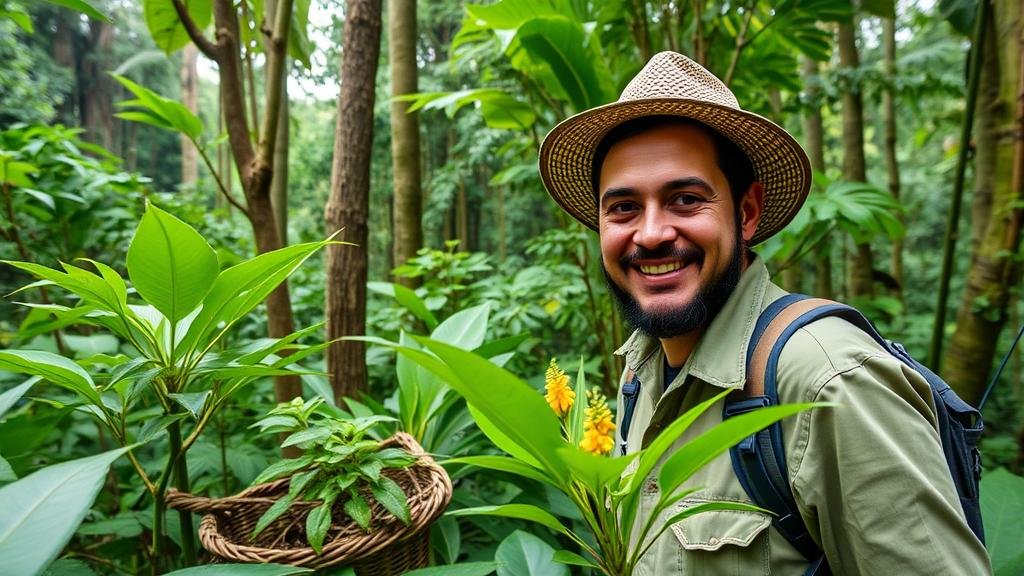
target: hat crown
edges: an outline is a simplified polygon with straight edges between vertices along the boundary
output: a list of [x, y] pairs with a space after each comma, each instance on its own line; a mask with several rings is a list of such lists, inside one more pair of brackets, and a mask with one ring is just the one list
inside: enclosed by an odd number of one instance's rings
[[739, 110], [739, 105], [734, 95], [722, 81], [703, 67], [684, 55], [673, 52], [665, 51], [654, 55], [645, 66], [628, 84], [619, 98], [619, 102], [635, 100], [661, 98], [675, 98], [708, 102]]

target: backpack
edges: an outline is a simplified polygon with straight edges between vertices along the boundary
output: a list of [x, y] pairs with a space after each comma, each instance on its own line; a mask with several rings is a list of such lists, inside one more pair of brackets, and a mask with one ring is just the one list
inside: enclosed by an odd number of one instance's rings
[[[777, 363], [782, 350], [791, 335], [809, 323], [828, 316], [843, 318], [868, 334], [888, 352], [923, 376], [930, 386], [934, 401], [942, 449], [969, 526], [977, 537], [984, 543], [978, 488], [981, 470], [978, 446], [984, 423], [979, 411], [962, 400], [940, 377], [912, 358], [900, 344], [883, 339], [870, 322], [856, 309], [839, 303], [798, 294], [789, 294], [770, 304], [758, 319], [747, 350], [747, 384], [745, 394], [727, 397], [723, 410], [723, 419], [779, 403], [776, 379]], [[780, 423], [776, 423], [746, 438], [730, 449], [733, 468], [741, 485], [755, 504], [772, 512], [774, 516], [772, 525], [811, 563], [804, 576], [830, 574], [824, 554], [811, 538], [797, 509], [789, 483]], [[620, 424], [623, 451], [640, 386], [635, 374], [623, 388], [624, 413]]]

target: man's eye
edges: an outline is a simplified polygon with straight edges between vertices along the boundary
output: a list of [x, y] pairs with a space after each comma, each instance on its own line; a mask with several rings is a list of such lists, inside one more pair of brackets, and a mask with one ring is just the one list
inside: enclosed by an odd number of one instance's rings
[[687, 206], [693, 206], [699, 203], [703, 200], [700, 196], [693, 194], [681, 194], [673, 198], [673, 203], [678, 205]]
[[631, 202], [620, 202], [610, 206], [607, 210], [608, 214], [624, 214], [632, 212], [636, 209], [635, 203]]

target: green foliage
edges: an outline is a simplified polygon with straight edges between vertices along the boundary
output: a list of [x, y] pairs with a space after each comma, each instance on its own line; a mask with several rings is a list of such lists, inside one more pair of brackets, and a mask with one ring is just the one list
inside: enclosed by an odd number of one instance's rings
[[[582, 515], [585, 527], [593, 536], [596, 546], [542, 508], [524, 504], [477, 507], [462, 510], [455, 513], [493, 515], [533, 520], [571, 539], [589, 555], [605, 574], [629, 574], [648, 546], [671, 524], [689, 515], [716, 509], [751, 509], [748, 505], [733, 503], [716, 503], [688, 508], [666, 523], [653, 524], [660, 513], [687, 494], [678, 490], [696, 470], [743, 438], [777, 420], [817, 405], [803, 404], [768, 408], [730, 419], [692, 440], [668, 457], [659, 474], [660, 498], [637, 533], [634, 522], [643, 481], [674, 442], [697, 417], [724, 396], [727, 391], [684, 414], [646, 449], [628, 456], [604, 458], [587, 453], [564, 442], [558, 421], [543, 399], [533, 388], [484, 358], [453, 346], [424, 338], [415, 338], [420, 347], [394, 345], [398, 351], [443, 379], [466, 399], [479, 426], [498, 446], [520, 463], [515, 466], [533, 470], [522, 475], [528, 478], [545, 477], [549, 483], [567, 496]], [[639, 467], [624, 474], [628, 464], [639, 459]], [[499, 470], [515, 473], [515, 467], [500, 465]], [[594, 501], [607, 504], [595, 508]]]
[[288, 434], [281, 447], [296, 446], [303, 450], [303, 456], [279, 461], [260, 474], [252, 483], [257, 484], [291, 476], [288, 494], [268, 509], [257, 522], [252, 534], [254, 538], [290, 508], [296, 500], [318, 500], [322, 503], [307, 514], [306, 535], [312, 548], [319, 554], [329, 527], [335, 502], [343, 495], [348, 495], [342, 509], [365, 531], [371, 531], [371, 518], [365, 490], [390, 513], [406, 524], [411, 520], [407, 499], [400, 486], [384, 474], [383, 470], [407, 467], [415, 461], [415, 457], [398, 448], [383, 448], [380, 441], [364, 438], [373, 426], [390, 418], [375, 416], [345, 420], [315, 412], [324, 399], [318, 398], [308, 401], [297, 398], [272, 410], [268, 416], [255, 424], [263, 434]]
[[982, 478], [980, 487], [982, 514], [985, 530], [986, 545], [991, 556], [993, 570], [996, 576], [1007, 576], [1020, 573], [1024, 568], [1024, 546], [1021, 542], [1018, 524], [1024, 512], [1024, 478], [1014, 475], [1002, 468], [986, 472]]
[[88, 511], [105, 482], [109, 466], [130, 448], [126, 447], [90, 457], [49, 466], [13, 483], [0, 488], [0, 564], [12, 574], [34, 575], [40, 573], [58, 555]]

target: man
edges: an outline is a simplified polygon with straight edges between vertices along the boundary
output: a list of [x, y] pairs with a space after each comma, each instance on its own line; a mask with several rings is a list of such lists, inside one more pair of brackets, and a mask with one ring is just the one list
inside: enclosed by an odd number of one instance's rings
[[[570, 214], [599, 233], [604, 271], [626, 319], [638, 329], [617, 353], [625, 357], [624, 385], [635, 375], [641, 387], [623, 449], [635, 453], [683, 412], [723, 390], [744, 388], [747, 346], [760, 311], [786, 293], [770, 282], [764, 263], [748, 249], [781, 230], [800, 209], [809, 188], [810, 172], [806, 155], [790, 135], [766, 119], [742, 110], [725, 84], [683, 55], [658, 53], [629, 84], [618, 102], [588, 110], [561, 123], [546, 138], [540, 153], [540, 170], [548, 192]], [[940, 444], [928, 382], [881, 349], [868, 335], [841, 319], [830, 316], [794, 333], [782, 352], [777, 372], [782, 403], [830, 401], [840, 406], [806, 411], [782, 423], [789, 482], [803, 521], [834, 574], [949, 574], [977, 575], [991, 572], [985, 549], [967, 526]], [[809, 562], [772, 526], [769, 514], [713, 510], [674, 524], [647, 552], [636, 574], [805, 574]], [[751, 502], [734, 473], [729, 457], [724, 454], [700, 471], [685, 486], [701, 490], [677, 504], [681, 507], [718, 500]], [[722, 409], [710, 408], [678, 442], [683, 443], [722, 421]], [[651, 509], [660, 495], [655, 473], [645, 481], [642, 508]]]

